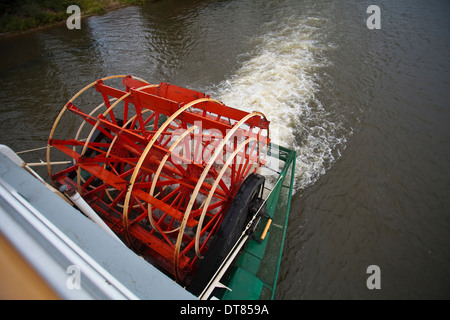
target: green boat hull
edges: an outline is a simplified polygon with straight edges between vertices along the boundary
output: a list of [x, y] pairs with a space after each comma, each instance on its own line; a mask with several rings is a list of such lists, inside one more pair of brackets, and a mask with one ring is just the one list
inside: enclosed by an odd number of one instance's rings
[[274, 300], [279, 272], [282, 261], [283, 250], [288, 222], [294, 183], [296, 152], [281, 146], [272, 144], [268, 155], [277, 159], [280, 169], [274, 187], [266, 200], [266, 210], [272, 220], [269, 230], [263, 241], [259, 240], [269, 219], [265, 217], [262, 218], [254, 235], [241, 251], [221, 282], [231, 290], [221, 289], [221, 300]]

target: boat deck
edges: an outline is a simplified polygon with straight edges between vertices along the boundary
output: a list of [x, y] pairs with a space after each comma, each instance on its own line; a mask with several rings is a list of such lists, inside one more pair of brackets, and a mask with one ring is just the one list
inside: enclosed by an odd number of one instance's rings
[[[181, 300], [199, 299], [140, 257], [70, 205], [54, 190], [24, 167], [24, 162], [8, 147], [0, 145], [0, 237], [4, 248], [15, 250], [18, 256], [31, 267], [33, 274], [50, 288], [49, 297], [65, 299], [149, 299]], [[290, 209], [294, 178], [296, 155], [294, 151], [272, 144], [269, 155], [277, 160], [277, 166], [266, 179], [266, 210], [272, 221], [271, 226], [264, 240], [259, 240], [269, 218], [263, 217], [259, 224], [254, 237], [250, 238], [220, 282], [232, 290], [215, 289], [213, 297], [225, 300], [243, 300], [274, 299]], [[77, 269], [82, 279], [74, 290], [73, 285]], [[4, 278], [12, 275], [3, 273]]]
[[[197, 298], [140, 257], [70, 205], [24, 168], [22, 160], [8, 147], [0, 145], [0, 235], [6, 242], [8, 247], [13, 249], [51, 289], [56, 297], [63, 299], [148, 299], [185, 300]], [[5, 298], [21, 299], [26, 297], [14, 295]], [[81, 280], [76, 282], [77, 270]], [[1, 272], [2, 278], [11, 275]]]

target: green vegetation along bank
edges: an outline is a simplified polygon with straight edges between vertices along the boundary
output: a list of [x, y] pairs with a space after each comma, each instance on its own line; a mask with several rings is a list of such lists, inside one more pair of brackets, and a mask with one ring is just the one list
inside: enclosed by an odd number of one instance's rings
[[103, 14], [107, 11], [128, 5], [134, 5], [143, 4], [147, 2], [152, 2], [155, 0], [2, 0], [0, 3], [0, 34], [14, 34], [34, 29], [66, 20], [71, 15], [66, 12], [69, 5], [76, 5], [80, 7], [82, 16], [86, 16], [99, 14]]

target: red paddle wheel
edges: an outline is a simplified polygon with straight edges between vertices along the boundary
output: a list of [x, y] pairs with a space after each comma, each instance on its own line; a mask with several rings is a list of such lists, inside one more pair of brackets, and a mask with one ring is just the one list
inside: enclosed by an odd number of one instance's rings
[[[49, 137], [47, 152], [47, 164], [50, 178], [56, 187], [64, 185], [77, 190], [109, 227], [136, 252], [182, 283], [188, 284], [197, 270], [224, 218], [231, 215], [228, 210], [245, 179], [264, 164], [269, 142], [269, 122], [261, 112], [248, 113], [228, 106], [202, 93], [165, 83], [154, 85], [133, 76], [112, 76], [95, 81], [81, 90], [65, 105], [55, 121]], [[58, 160], [64, 157], [72, 162], [61, 170], [52, 169], [51, 160], [54, 156]], [[77, 132], [74, 136], [68, 137], [68, 132]]]

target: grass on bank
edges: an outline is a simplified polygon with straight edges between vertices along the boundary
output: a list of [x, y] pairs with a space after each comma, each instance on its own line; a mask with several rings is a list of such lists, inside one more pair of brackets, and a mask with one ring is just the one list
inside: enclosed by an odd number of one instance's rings
[[108, 9], [120, 6], [142, 4], [153, 0], [0, 0], [0, 33], [9, 33], [20, 32], [65, 20], [71, 15], [66, 12], [68, 6], [73, 5], [79, 5], [82, 16], [106, 13]]

